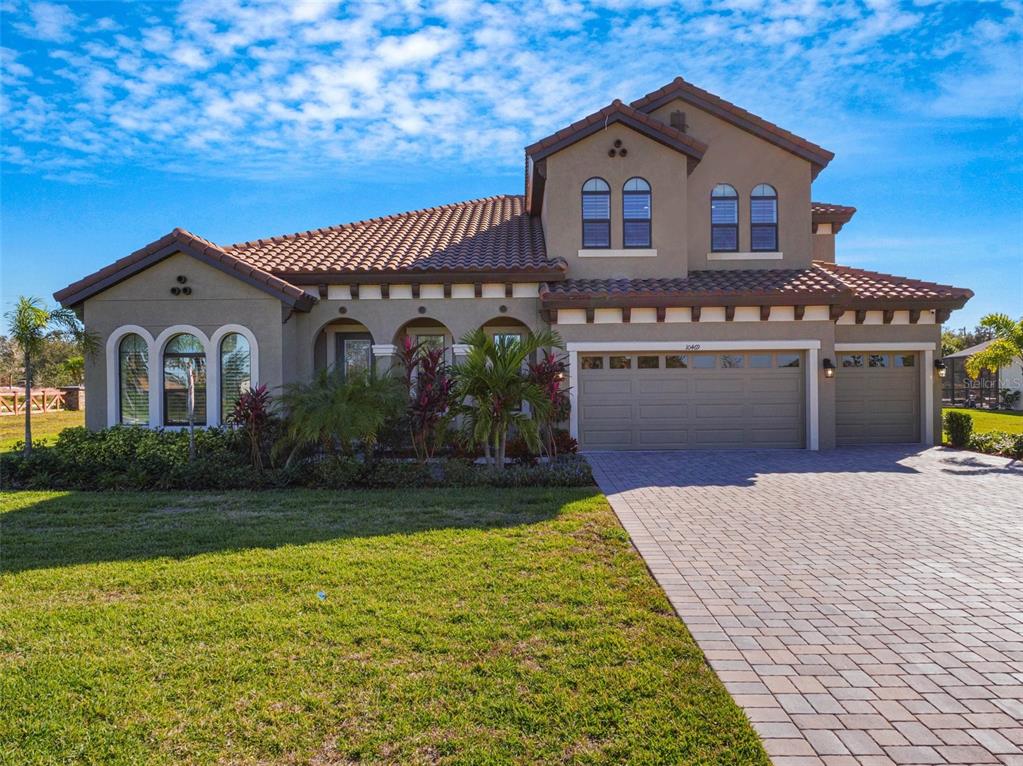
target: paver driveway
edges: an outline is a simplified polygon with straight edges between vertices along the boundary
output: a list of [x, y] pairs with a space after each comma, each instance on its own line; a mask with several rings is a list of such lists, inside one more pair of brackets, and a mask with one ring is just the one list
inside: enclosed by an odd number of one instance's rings
[[766, 451], [592, 453], [588, 455], [599, 483], [634, 542], [723, 681], [754, 722], [775, 764], [1023, 764], [1023, 467], [1005, 460], [939, 448], [923, 451], [894, 447], [845, 449], [822, 453]]

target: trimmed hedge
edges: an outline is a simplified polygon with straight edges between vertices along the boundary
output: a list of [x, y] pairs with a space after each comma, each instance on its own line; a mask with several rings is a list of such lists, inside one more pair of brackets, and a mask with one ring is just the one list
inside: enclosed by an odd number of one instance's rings
[[952, 446], [959, 448], [966, 448], [970, 443], [973, 427], [973, 419], [969, 414], [955, 411], [950, 411], [945, 413], [944, 418], [944, 430], [949, 434], [949, 441]]
[[534, 486], [586, 486], [594, 484], [588, 464], [581, 458], [570, 455], [551, 464], [510, 465], [500, 472], [463, 459], [441, 460], [425, 464], [409, 460], [381, 459], [367, 462], [351, 457], [336, 456], [307, 461], [295, 467], [257, 470], [249, 463], [249, 448], [239, 431], [228, 429], [196, 430], [196, 458], [189, 462], [188, 433], [119, 426], [92, 433], [81, 427], [64, 430], [53, 447], [38, 447], [27, 457], [20, 453], [0, 454], [0, 487], [7, 489], [62, 489], [99, 491], [122, 490], [211, 490], [277, 488], [293, 486], [336, 489], [359, 488], [410, 488], [492, 486], [501, 487]]
[[1013, 434], [995, 431], [997, 432], [973, 433], [968, 442], [969, 449], [986, 454], [998, 455], [1011, 458], [1015, 460], [1023, 460], [1023, 434]]

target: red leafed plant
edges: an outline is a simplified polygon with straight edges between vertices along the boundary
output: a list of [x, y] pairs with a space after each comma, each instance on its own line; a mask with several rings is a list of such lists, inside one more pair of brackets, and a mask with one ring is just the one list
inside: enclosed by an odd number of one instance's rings
[[250, 388], [241, 393], [236, 401], [234, 409], [229, 418], [229, 422], [241, 427], [249, 443], [251, 460], [254, 467], [262, 471], [263, 466], [262, 451], [263, 435], [272, 417], [272, 399], [265, 384], [254, 388]]
[[415, 345], [410, 338], [405, 338], [398, 356], [405, 373], [405, 382], [409, 392], [409, 419], [412, 442], [418, 459], [424, 461], [432, 457], [440, 445], [441, 427], [450, 409], [452, 381], [446, 360], [444, 349], [428, 347], [421, 343]]
[[565, 446], [557, 435], [556, 425], [568, 419], [570, 411], [570, 401], [565, 380], [566, 364], [564, 359], [553, 352], [548, 352], [537, 361], [529, 364], [528, 380], [539, 386], [551, 405], [546, 415], [539, 424], [542, 447], [552, 461], [565, 449], [558, 449]]

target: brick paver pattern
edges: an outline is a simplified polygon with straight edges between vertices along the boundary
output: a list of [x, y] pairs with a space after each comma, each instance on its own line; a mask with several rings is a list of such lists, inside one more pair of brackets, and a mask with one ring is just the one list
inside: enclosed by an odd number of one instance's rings
[[745, 710], [777, 766], [868, 764], [1023, 764], [1023, 466], [1007, 460], [938, 448], [920, 451], [900, 446], [820, 452], [756, 451], [589, 453], [597, 480], [644, 559], [731, 694]]

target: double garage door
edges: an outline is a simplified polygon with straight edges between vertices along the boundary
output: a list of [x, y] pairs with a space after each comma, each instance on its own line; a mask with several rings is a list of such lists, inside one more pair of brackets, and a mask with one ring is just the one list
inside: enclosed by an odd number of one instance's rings
[[579, 353], [578, 427], [581, 446], [585, 449], [643, 450], [754, 447], [803, 447], [805, 443], [805, 358], [801, 351], [759, 351], [755, 352], [687, 353]]

